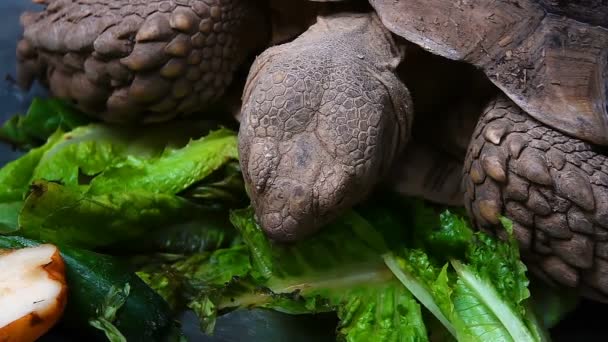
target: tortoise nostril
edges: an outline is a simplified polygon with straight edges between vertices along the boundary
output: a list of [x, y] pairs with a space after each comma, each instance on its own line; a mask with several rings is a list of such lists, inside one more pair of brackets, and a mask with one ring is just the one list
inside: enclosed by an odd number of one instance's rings
[[309, 206], [312, 199], [311, 192], [307, 190], [304, 186], [297, 184], [299, 185], [294, 185], [289, 189], [285, 189], [285, 191], [289, 191], [289, 200], [292, 207], [303, 209]]

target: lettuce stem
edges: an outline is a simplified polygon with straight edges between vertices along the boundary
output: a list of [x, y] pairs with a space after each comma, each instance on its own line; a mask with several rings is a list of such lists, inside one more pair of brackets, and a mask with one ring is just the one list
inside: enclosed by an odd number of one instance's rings
[[522, 321], [517, 317], [518, 315], [501, 299], [496, 291], [484, 281], [480, 279], [471, 271], [469, 267], [456, 260], [450, 260], [453, 267], [460, 278], [469, 288], [477, 294], [477, 296], [504, 326], [511, 336], [513, 340], [519, 342], [532, 341], [536, 340]]
[[388, 253], [383, 255], [386, 266], [390, 269], [395, 276], [414, 296], [422, 304], [441, 322], [451, 335], [456, 337], [456, 331], [454, 327], [440, 309], [435, 302], [432, 295], [427, 287], [420, 282], [408, 272], [400, 268], [397, 261], [392, 253]]

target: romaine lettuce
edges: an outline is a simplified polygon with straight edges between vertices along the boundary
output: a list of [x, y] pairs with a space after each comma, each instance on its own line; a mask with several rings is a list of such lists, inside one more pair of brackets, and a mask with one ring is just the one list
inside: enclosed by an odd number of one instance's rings
[[429, 256], [426, 251], [403, 241], [400, 248], [388, 247], [381, 229], [375, 229], [372, 223], [352, 210], [308, 240], [291, 245], [276, 244], [266, 239], [256, 222], [252, 209], [233, 211], [231, 220], [242, 236], [244, 244], [214, 252], [220, 255], [239, 255], [223, 262], [212, 253], [186, 261], [192, 267], [198, 263], [204, 272], [197, 273], [180, 266], [180, 261], [171, 267], [171, 274], [181, 274], [184, 278], [181, 289], [189, 306], [200, 316], [203, 328], [211, 333], [217, 315], [240, 308], [262, 307], [294, 314], [336, 311], [340, 320], [337, 330], [341, 339], [360, 341], [428, 340], [429, 319], [424, 318], [419, 302], [459, 341], [547, 341], [545, 328], [535, 318], [530, 308], [526, 270], [520, 260], [515, 241], [502, 242], [480, 233], [474, 233], [461, 217], [445, 212], [436, 221], [440, 226], [425, 225], [429, 234], [424, 244], [446, 245], [448, 238], [465, 245], [452, 244], [453, 250], [465, 249], [461, 259], [451, 258], [450, 262], [438, 263], [443, 257]]
[[[158, 229], [206, 219], [205, 210], [191, 201], [179, 196], [181, 192], [204, 181], [211, 174], [237, 158], [236, 134], [226, 129], [218, 129], [201, 138], [197, 138], [209, 131], [210, 122], [180, 122], [157, 127], [153, 126], [140, 133], [129, 128], [97, 124], [82, 126], [66, 133], [56, 131], [43, 146], [33, 149], [0, 170], [0, 183], [4, 184], [0, 192], [0, 233], [14, 233], [41, 240], [67, 243], [86, 248], [104, 247], [135, 239]], [[207, 200], [213, 197], [211, 192]]]
[[85, 124], [91, 121], [91, 119], [82, 114], [66, 103], [56, 98], [35, 98], [30, 105], [26, 115], [18, 115], [14, 116], [3, 124], [0, 128], [0, 140], [8, 141], [14, 145], [24, 148], [30, 148], [41, 145], [53, 134], [58, 130], [66, 131]]

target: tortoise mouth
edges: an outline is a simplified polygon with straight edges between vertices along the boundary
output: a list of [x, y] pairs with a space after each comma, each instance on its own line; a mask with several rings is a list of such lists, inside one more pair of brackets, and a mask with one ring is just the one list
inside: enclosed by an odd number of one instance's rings
[[[263, 145], [254, 145], [248, 157], [249, 162], [247, 166], [243, 168], [249, 181], [251, 199], [261, 226], [268, 236], [276, 240], [285, 241], [293, 241], [311, 235], [319, 229], [322, 223], [322, 212], [329, 210], [333, 207], [333, 195], [339, 193], [338, 188], [342, 186], [342, 181], [336, 179], [334, 183], [337, 187], [332, 189], [326, 189], [324, 184], [327, 178], [328, 170], [332, 168], [332, 160], [327, 152], [319, 147], [319, 141], [312, 135], [300, 134], [291, 141], [280, 143], [280, 147], [276, 149]], [[320, 192], [325, 200], [323, 204], [319, 203], [319, 196]], [[276, 154], [275, 162], [267, 162], [268, 158], [272, 158]]]
[[[260, 224], [265, 227], [264, 231], [267, 237], [275, 241], [287, 243], [291, 242], [295, 242], [301, 239], [303, 236], [292, 232], [299, 229], [300, 225], [296, 220], [290, 217], [283, 219], [279, 213], [269, 213], [259, 217]], [[274, 228], [267, 228], [272, 227]]]

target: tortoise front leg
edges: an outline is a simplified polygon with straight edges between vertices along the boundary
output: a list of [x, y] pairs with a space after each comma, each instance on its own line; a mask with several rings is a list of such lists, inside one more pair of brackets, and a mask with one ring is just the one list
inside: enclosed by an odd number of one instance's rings
[[480, 228], [504, 237], [504, 232], [499, 223], [499, 215], [504, 215], [514, 221], [514, 235], [518, 240], [522, 254], [531, 270], [546, 279], [565, 286], [581, 288], [586, 294], [605, 301], [608, 297], [608, 158], [593, 146], [578, 139], [567, 136], [533, 119], [506, 98], [500, 97], [489, 104], [480, 119], [468, 150], [464, 171], [465, 205], [475, 224]]
[[88, 114], [113, 123], [134, 123], [167, 121], [175, 117], [204, 111], [221, 98], [229, 85], [237, 68], [255, 51], [264, 46], [268, 40], [266, 18], [255, 3], [249, 0], [205, 1], [201, 0], [183, 1], [160, 0], [156, 1], [98, 0], [61, 1], [45, 1], [47, 7], [40, 13], [24, 13], [20, 21], [24, 27], [24, 35], [17, 47], [18, 70], [17, 77], [20, 85], [27, 89], [35, 78], [47, 85], [53, 95], [71, 102]]

